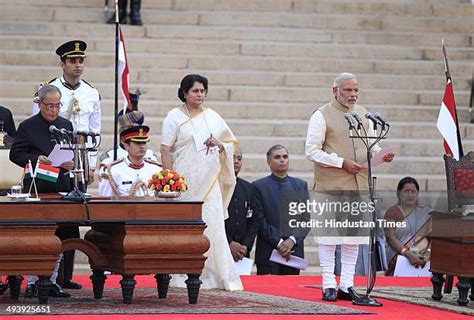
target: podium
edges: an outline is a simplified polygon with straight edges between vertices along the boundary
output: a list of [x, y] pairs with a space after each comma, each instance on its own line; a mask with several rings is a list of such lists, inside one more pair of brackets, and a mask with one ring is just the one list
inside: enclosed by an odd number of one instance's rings
[[433, 287], [433, 293], [432, 298], [437, 301], [442, 299], [441, 289], [444, 282], [444, 275], [453, 276], [458, 276], [458, 281], [457, 286], [459, 293], [458, 304], [464, 306], [468, 304], [468, 297], [469, 289], [471, 289], [470, 300], [474, 300], [474, 214], [470, 214], [465, 216], [440, 212], [432, 212], [433, 219], [432, 224], [431, 265], [430, 271], [433, 273], [432, 281]]

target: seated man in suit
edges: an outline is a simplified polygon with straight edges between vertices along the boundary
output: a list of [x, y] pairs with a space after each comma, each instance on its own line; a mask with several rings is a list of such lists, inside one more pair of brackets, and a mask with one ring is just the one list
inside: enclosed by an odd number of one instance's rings
[[[43, 165], [45, 170], [57, 171], [58, 168], [51, 167], [52, 162], [48, 157], [54, 147], [56, 138], [54, 134], [50, 133], [49, 129], [52, 125], [59, 129], [73, 130], [72, 123], [68, 120], [59, 116], [61, 104], [61, 91], [56, 87], [52, 85], [45, 85], [38, 92], [38, 99], [40, 112], [33, 116], [25, 120], [19, 125], [16, 136], [10, 151], [10, 160], [19, 166], [24, 167], [31, 161], [32, 167], [35, 168], [37, 163]], [[74, 161], [67, 161], [59, 165], [59, 173], [55, 182], [49, 180], [36, 179], [37, 192], [42, 193], [68, 192], [72, 190], [73, 185], [67, 171], [73, 169], [74, 165]], [[51, 278], [53, 285], [48, 295], [56, 297], [70, 297], [69, 293], [62, 291], [61, 287], [56, 284], [58, 264]], [[78, 232], [78, 227], [59, 227], [55, 233], [62, 241], [75, 236]], [[30, 298], [36, 295], [35, 277], [28, 277], [28, 285], [25, 293], [25, 297]], [[29, 192], [32, 181], [31, 176], [23, 180], [23, 192]]]
[[243, 259], [243, 257], [249, 257], [258, 229], [258, 222], [252, 211], [250, 206], [252, 198], [252, 184], [242, 179], [237, 176], [240, 171], [242, 163], [242, 153], [238, 148], [234, 152], [234, 170], [236, 177], [236, 186], [232, 198], [228, 207], [229, 218], [225, 220], [225, 226], [226, 234], [229, 245], [234, 261], [238, 261]]
[[304, 257], [304, 246], [303, 241], [309, 230], [304, 231], [291, 229], [288, 224], [289, 214], [281, 209], [288, 208], [286, 201], [306, 202], [309, 198], [308, 188], [306, 182], [300, 179], [288, 176], [289, 160], [288, 150], [283, 145], [274, 145], [267, 151], [267, 163], [271, 171], [271, 175], [261, 179], [257, 180], [253, 183], [254, 191], [252, 203], [252, 208], [259, 222], [256, 250], [257, 275], [271, 274], [284, 275], [298, 275], [300, 270], [269, 261], [272, 251], [276, 249], [280, 255], [288, 260], [292, 254], [302, 258]]

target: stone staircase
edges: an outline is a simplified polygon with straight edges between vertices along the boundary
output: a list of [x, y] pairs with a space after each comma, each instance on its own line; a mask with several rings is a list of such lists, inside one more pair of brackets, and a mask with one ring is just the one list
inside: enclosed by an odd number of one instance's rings
[[[140, 108], [146, 115], [146, 123], [152, 127], [152, 148], [158, 151], [160, 143], [161, 121], [168, 111], [179, 103], [176, 94], [179, 82], [185, 74], [194, 72], [206, 75], [210, 81], [207, 106], [214, 108], [223, 116], [240, 141], [244, 154], [243, 178], [253, 180], [268, 174], [264, 153], [272, 144], [281, 143], [289, 148], [291, 173], [312, 183], [312, 164], [304, 158], [304, 143], [308, 120], [313, 110], [330, 99], [332, 81], [336, 74], [345, 71], [356, 73], [361, 85], [360, 103], [382, 114], [391, 121], [392, 129], [384, 145], [398, 145], [400, 149], [394, 163], [376, 168], [379, 190], [393, 190], [401, 176], [411, 175], [416, 177], [425, 191], [446, 189], [441, 137], [436, 129], [436, 120], [445, 85], [444, 68], [440, 46], [441, 38], [445, 39], [452, 74], [463, 142], [465, 150], [474, 150], [474, 125], [469, 123], [470, 116], [467, 110], [474, 57], [474, 8], [469, 0], [331, 0], [238, 0], [142, 0], [143, 27], [123, 26], [130, 68], [130, 86], [144, 88], [147, 93], [141, 97]], [[59, 44], [78, 37], [88, 42], [87, 63], [84, 78], [97, 87], [102, 97], [103, 123], [103, 150], [111, 148], [113, 140], [114, 56], [114, 26], [105, 24], [104, 0], [61, 1], [0, 0], [0, 104], [11, 109], [17, 123], [30, 115], [32, 97], [38, 85], [59, 75], [58, 58], [53, 52]], [[316, 249], [312, 239], [308, 239], [310, 265], [317, 265]]]

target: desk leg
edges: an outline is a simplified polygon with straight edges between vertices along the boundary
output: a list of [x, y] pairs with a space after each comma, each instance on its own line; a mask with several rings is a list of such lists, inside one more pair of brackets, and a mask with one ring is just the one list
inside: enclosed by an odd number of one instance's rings
[[97, 299], [101, 299], [103, 294], [105, 280], [108, 278], [104, 275], [104, 270], [94, 270], [96, 269], [92, 270], [93, 274], [90, 277], [91, 280], [93, 285], [94, 298]]
[[441, 293], [443, 284], [444, 282], [443, 274], [439, 273], [433, 273], [431, 280], [433, 287], [433, 293], [431, 297], [435, 300], [440, 301], [442, 298], [443, 297]]
[[169, 286], [170, 281], [172, 277], [168, 274], [156, 274], [155, 277], [157, 283], [157, 287], [159, 299], [166, 299], [167, 294]]
[[49, 293], [52, 283], [50, 280], [50, 276], [40, 275], [39, 278], [37, 285], [38, 289], [38, 296], [39, 304], [46, 304], [48, 303], [48, 299]]
[[200, 274], [188, 274], [188, 278], [185, 282], [187, 286], [189, 303], [192, 304], [197, 304], [197, 301], [200, 287], [202, 283], [202, 282], [199, 278]]
[[7, 277], [9, 286], [10, 288], [10, 297], [15, 300], [18, 300], [19, 298], [21, 285], [23, 278], [24, 280], [23, 276], [19, 275], [21, 276], [9, 276]]
[[459, 305], [464, 306], [466, 306], [469, 302], [467, 298], [471, 284], [470, 278], [462, 277], [458, 277], [458, 282], [456, 286], [458, 289], [459, 293], [459, 297], [457, 301]]
[[123, 276], [122, 274], [122, 279], [120, 282], [122, 289], [123, 302], [127, 304], [131, 304], [132, 303], [133, 293], [136, 283], [134, 279], [134, 275], [124, 274]]

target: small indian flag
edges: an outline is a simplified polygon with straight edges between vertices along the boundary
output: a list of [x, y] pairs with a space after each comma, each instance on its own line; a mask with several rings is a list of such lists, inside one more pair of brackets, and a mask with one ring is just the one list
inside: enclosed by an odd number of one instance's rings
[[37, 164], [35, 172], [35, 176], [36, 178], [48, 181], [54, 183], [57, 181], [60, 171], [60, 169], [55, 167], [50, 166], [37, 162], [40, 164]]
[[26, 164], [23, 171], [23, 178], [30, 178], [34, 177], [34, 175], [32, 165], [30, 160], [29, 163]]

